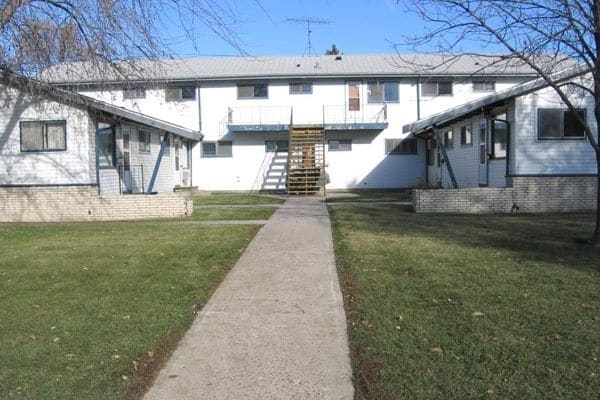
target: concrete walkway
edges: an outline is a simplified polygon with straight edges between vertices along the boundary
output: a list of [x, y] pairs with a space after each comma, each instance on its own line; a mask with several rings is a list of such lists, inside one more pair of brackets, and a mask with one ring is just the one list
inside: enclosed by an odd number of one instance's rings
[[346, 332], [346, 324], [340, 289], [335, 268], [330, 222], [325, 204], [318, 198], [291, 198], [277, 211], [260, 231], [232, 270], [205, 306], [146, 396], [145, 400], [190, 399], [342, 399], [353, 400], [353, 390]]

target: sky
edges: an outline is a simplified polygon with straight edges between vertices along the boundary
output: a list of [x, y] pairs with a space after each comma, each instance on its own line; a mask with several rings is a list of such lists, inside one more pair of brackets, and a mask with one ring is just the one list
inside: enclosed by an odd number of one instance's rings
[[[425, 28], [424, 24], [415, 14], [404, 12], [402, 5], [397, 5], [395, 0], [224, 0], [235, 12], [236, 22], [231, 26], [239, 36], [241, 52], [207, 29], [203, 29], [200, 35], [196, 37], [195, 44], [191, 41], [182, 39], [171, 45], [173, 52], [180, 57], [235, 55], [246, 53], [250, 55], [307, 55], [309, 50], [307, 44], [307, 29], [306, 24], [288, 21], [289, 18], [310, 18], [328, 21], [324, 24], [313, 24], [312, 29], [312, 54], [323, 54], [333, 43], [345, 54], [394, 53], [394, 43], [401, 43], [405, 35], [412, 35], [424, 32]], [[400, 46], [399, 51], [409, 52], [412, 48]], [[178, 36], [178, 30], [174, 29], [169, 33], [173, 36]], [[436, 50], [433, 45], [430, 50]]]

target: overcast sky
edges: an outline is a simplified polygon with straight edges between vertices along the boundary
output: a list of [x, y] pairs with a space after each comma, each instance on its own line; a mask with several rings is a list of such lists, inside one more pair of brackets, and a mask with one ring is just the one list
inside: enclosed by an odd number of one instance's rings
[[[306, 25], [287, 21], [288, 18], [311, 18], [325, 20], [329, 22], [325, 24], [314, 24], [312, 28], [312, 54], [323, 54], [334, 42], [340, 50], [346, 54], [385, 53], [394, 52], [393, 43], [401, 43], [404, 35], [413, 35], [427, 29], [415, 14], [405, 12], [394, 0], [225, 0], [235, 12], [238, 21], [233, 27], [240, 36], [242, 50], [252, 55], [308, 55]], [[174, 52], [181, 57], [224, 55], [240, 55], [239, 51], [206, 29], [203, 35], [196, 38], [196, 49], [191, 41], [182, 38], [172, 45]], [[433, 43], [430, 51], [436, 51], [437, 47]], [[406, 52], [411, 49], [405, 47], [400, 49]], [[178, 32], [173, 28], [172, 34]]]

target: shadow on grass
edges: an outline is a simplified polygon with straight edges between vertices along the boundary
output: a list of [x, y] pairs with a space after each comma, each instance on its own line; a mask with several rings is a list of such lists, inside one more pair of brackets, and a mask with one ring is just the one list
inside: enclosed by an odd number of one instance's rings
[[518, 254], [521, 259], [557, 263], [576, 269], [591, 269], [600, 273], [600, 265], [597, 261], [600, 254], [600, 249], [576, 242], [576, 239], [589, 237], [593, 229], [593, 216], [589, 213], [549, 214], [471, 215], [439, 215], [415, 214], [410, 211], [410, 207], [389, 205], [366, 205], [339, 207], [330, 207], [331, 214], [350, 224], [353, 231], [361, 231], [379, 235], [393, 234], [406, 236], [425, 237], [448, 243], [454, 243], [479, 249], [494, 249]]

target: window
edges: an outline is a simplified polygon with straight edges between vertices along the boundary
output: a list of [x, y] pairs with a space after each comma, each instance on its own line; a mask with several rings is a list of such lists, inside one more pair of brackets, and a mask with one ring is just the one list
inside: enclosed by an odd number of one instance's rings
[[444, 147], [447, 149], [453, 149], [454, 145], [453, 130], [451, 129], [449, 130], [447, 130], [444, 134], [444, 139], [443, 137], [444, 143]]
[[508, 133], [508, 125], [505, 121], [501, 120], [493, 120], [492, 123], [491, 148], [492, 153], [490, 158], [497, 159], [501, 159], [506, 158], [507, 153]]
[[217, 142], [202, 142], [202, 157], [232, 157], [232, 141], [219, 141]]
[[265, 141], [265, 151], [268, 152], [287, 152], [289, 147], [288, 141], [286, 140], [267, 140], [269, 141]]
[[399, 87], [398, 82], [368, 82], [368, 102], [399, 102]]
[[170, 137], [168, 133], [165, 133], [162, 138], [162, 140], [164, 143], [164, 150], [163, 155], [170, 155], [170, 146], [171, 148], [170, 141]]
[[312, 82], [293, 82], [289, 84], [289, 93], [292, 94], [311, 94], [312, 92], [312, 86], [313, 86]]
[[148, 153], [150, 152], [151, 134], [150, 132], [146, 131], [140, 129], [139, 131], [138, 129], [138, 148], [139, 152], [143, 152]]
[[461, 146], [471, 146], [472, 144], [472, 130], [470, 125], [465, 125], [467, 126], [463, 126], [460, 128], [461, 136]]
[[146, 96], [145, 88], [143, 87], [133, 87], [129, 88], [124, 88], [123, 91], [123, 98], [126, 99], [132, 99], [145, 98]]
[[417, 142], [416, 138], [407, 138], [403, 139], [385, 139], [385, 149], [387, 154], [417, 154]]
[[[538, 109], [538, 139], [554, 139], [585, 138], [584, 126], [578, 121], [575, 113], [566, 109]], [[586, 111], [582, 108], [575, 111], [582, 119], [586, 120]]]
[[98, 165], [100, 168], [105, 167], [114, 167], [116, 164], [115, 147], [115, 130], [113, 126], [103, 123], [99, 123], [96, 133], [96, 139], [98, 158]]
[[241, 99], [264, 98], [268, 98], [268, 85], [264, 83], [257, 83], [255, 84], [240, 84], [237, 86], [238, 98]]
[[479, 160], [480, 164], [485, 164], [487, 160], [487, 152], [486, 145], [487, 141], [486, 137], [487, 125], [487, 120], [483, 117], [479, 122], [479, 139], [480, 145]]
[[49, 151], [66, 151], [66, 121], [62, 120], [60, 121], [24, 121], [20, 123], [21, 152]]
[[165, 97], [167, 101], [195, 100], [196, 96], [196, 86], [178, 86], [176, 87], [170, 87], [166, 88], [165, 93]]
[[328, 140], [328, 150], [331, 151], [351, 151], [352, 149], [352, 143], [351, 139], [331, 139], [333, 140]]
[[495, 81], [473, 81], [473, 91], [477, 92], [490, 91], [495, 91]]
[[421, 92], [423, 96], [438, 96], [447, 95], [451, 96], [453, 92], [452, 83], [451, 81], [432, 81], [428, 82], [422, 83], [421, 88]]

